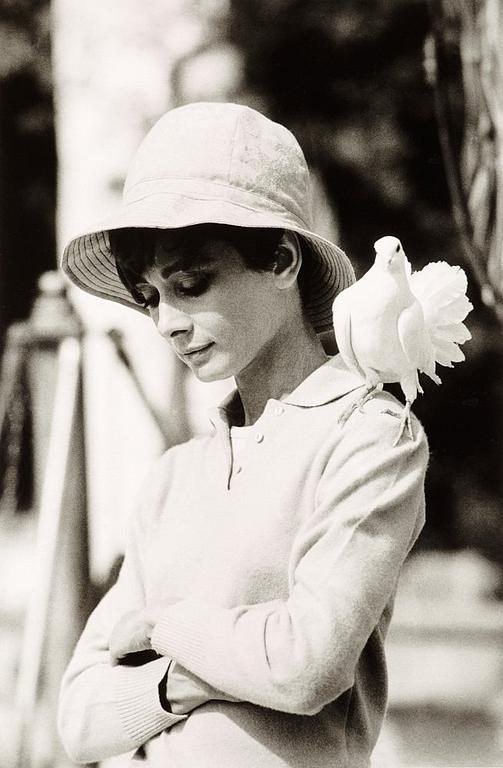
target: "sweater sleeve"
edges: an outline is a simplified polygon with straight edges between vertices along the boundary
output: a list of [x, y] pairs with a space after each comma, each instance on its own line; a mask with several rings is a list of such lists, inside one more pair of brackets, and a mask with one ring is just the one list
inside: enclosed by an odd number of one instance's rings
[[388, 413], [363, 413], [350, 419], [320, 478], [315, 506], [297, 534], [291, 557], [289, 598], [227, 608], [192, 599], [182, 600], [166, 609], [153, 631], [152, 647], [161, 654], [171, 656], [193, 673], [239, 699], [281, 711], [299, 714], [315, 714], [353, 685], [357, 661], [395, 591], [399, 571], [424, 522], [424, 478], [428, 454], [425, 434], [416, 420], [414, 439], [403, 438], [395, 448], [393, 444], [398, 426], [396, 417]]
[[113, 627], [126, 612], [145, 607], [141, 557], [142, 525], [138, 514], [131, 529], [124, 560], [117, 582], [104, 597], [90, 616], [62, 680], [58, 717], [59, 735], [68, 754], [75, 762], [93, 762], [138, 748], [156, 734], [185, 718], [168, 712], [161, 707], [158, 687], [170, 664], [170, 658], [157, 658], [140, 666], [111, 665], [109, 653], [109, 640]]
[[[90, 616], [62, 680], [58, 717], [58, 727], [61, 739], [69, 756], [76, 762], [93, 762], [136, 749], [157, 734], [186, 719], [191, 711], [211, 700], [237, 701], [232, 695], [218, 690], [166, 657], [158, 658], [138, 666], [110, 665], [109, 640], [113, 627], [125, 613], [145, 607], [144, 573], [143, 553], [147, 536], [148, 520], [161, 502], [162, 488], [169, 474], [162, 458], [145, 482], [141, 495], [143, 500], [130, 526], [124, 561], [117, 582], [104, 597]], [[162, 707], [164, 701], [170, 709]]]

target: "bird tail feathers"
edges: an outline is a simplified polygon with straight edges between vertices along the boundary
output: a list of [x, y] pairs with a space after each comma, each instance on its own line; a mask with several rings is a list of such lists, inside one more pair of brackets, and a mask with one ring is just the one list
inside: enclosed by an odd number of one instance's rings
[[[412, 273], [410, 280], [410, 288], [421, 304], [427, 330], [433, 350], [435, 363], [452, 368], [453, 363], [464, 361], [465, 357], [459, 346], [470, 339], [471, 335], [463, 321], [473, 307], [466, 294], [467, 288], [466, 274], [461, 267], [450, 265], [443, 261], [427, 264], [422, 270]], [[440, 383], [433, 366], [432, 370], [425, 371], [435, 382]]]

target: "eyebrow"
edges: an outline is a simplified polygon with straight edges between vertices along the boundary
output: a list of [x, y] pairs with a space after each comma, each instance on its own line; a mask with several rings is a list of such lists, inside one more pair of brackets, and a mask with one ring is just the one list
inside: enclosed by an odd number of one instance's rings
[[160, 271], [161, 277], [166, 280], [173, 274], [179, 271], [187, 270], [187, 263], [185, 259], [181, 258], [177, 258], [170, 263], [161, 268]]
[[[172, 275], [178, 272], [187, 272], [200, 268], [213, 266], [217, 261], [217, 260], [208, 256], [205, 257], [197, 256], [190, 261], [182, 256], [174, 259], [168, 264], [160, 268], [160, 274], [163, 280], [167, 280]], [[151, 269], [155, 269], [155, 264], [153, 264], [142, 274], [137, 276], [138, 278], [135, 285], [139, 285], [143, 280], [147, 280], [148, 273]]]

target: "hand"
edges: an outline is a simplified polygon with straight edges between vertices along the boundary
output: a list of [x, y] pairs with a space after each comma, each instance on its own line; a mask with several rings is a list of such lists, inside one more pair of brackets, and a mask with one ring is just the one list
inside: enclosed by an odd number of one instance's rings
[[109, 645], [111, 663], [116, 664], [128, 654], [146, 650], [151, 648], [150, 639], [153, 626], [145, 619], [144, 610], [135, 610], [124, 614], [114, 627], [110, 636]]
[[146, 606], [143, 612], [144, 618], [147, 624], [150, 625], [150, 635], [154, 627], [162, 617], [165, 610], [175, 603], [179, 602], [179, 598], [170, 598], [150, 603]]
[[161, 617], [166, 608], [178, 601], [178, 597], [155, 602], [150, 604], [143, 609], [131, 611], [123, 615], [112, 631], [109, 642], [111, 663], [116, 664], [122, 659], [129, 654], [151, 649], [150, 640], [154, 626]]

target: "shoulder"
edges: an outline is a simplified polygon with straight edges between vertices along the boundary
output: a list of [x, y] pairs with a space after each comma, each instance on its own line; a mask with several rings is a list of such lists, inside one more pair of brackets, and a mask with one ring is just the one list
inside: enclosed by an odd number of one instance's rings
[[201, 461], [204, 453], [212, 440], [212, 435], [200, 435], [169, 448], [154, 461], [146, 475], [141, 486], [135, 516], [143, 527], [150, 528], [155, 522], [162, 511], [171, 486], [175, 479], [187, 475], [189, 471]]
[[169, 448], [156, 460], [152, 468], [152, 473], [159, 478], [171, 473], [182, 463], [193, 460], [210, 445], [213, 439], [213, 435], [205, 433], [191, 437], [190, 439]]
[[346, 510], [352, 523], [370, 518], [379, 522], [372, 530], [383, 532], [388, 525], [395, 526], [403, 525], [403, 536], [408, 539], [412, 531], [417, 535], [424, 521], [424, 485], [429, 456], [426, 436], [418, 418], [412, 417], [412, 437], [405, 431], [397, 443], [403, 406], [396, 398], [386, 393], [378, 393], [363, 406], [362, 410], [356, 410], [339, 430], [337, 438], [333, 440], [332, 449], [320, 478], [317, 494], [319, 504], [324, 508], [337, 509], [337, 515], [342, 515], [341, 510]]
[[[390, 393], [385, 391], [376, 392], [361, 408], [355, 408], [345, 425], [344, 430], [347, 435], [362, 438], [367, 434], [376, 436], [383, 440], [390, 439], [394, 442], [397, 436], [405, 405]], [[419, 437], [421, 442], [427, 442], [424, 427], [412, 411], [410, 415], [413, 433]]]
[[211, 446], [214, 440], [214, 435], [210, 434], [202, 434], [195, 436], [184, 442], [168, 448], [154, 463], [147, 478], [148, 482], [157, 489], [161, 489], [172, 480], [173, 474], [182, 471], [186, 471], [188, 466], [192, 466], [197, 463]]
[[[428, 441], [423, 426], [415, 415], [411, 413], [412, 438], [406, 429], [397, 443], [404, 406], [399, 400], [389, 393], [383, 391], [377, 393], [365, 403], [361, 409], [356, 408], [346, 421], [340, 428], [339, 438], [334, 446], [334, 460], [338, 459], [346, 463], [350, 460], [364, 472], [367, 467], [375, 464], [386, 468], [390, 473], [396, 471], [399, 467], [404, 471], [415, 471], [424, 475], [429, 459]], [[347, 405], [352, 400], [345, 398]]]

